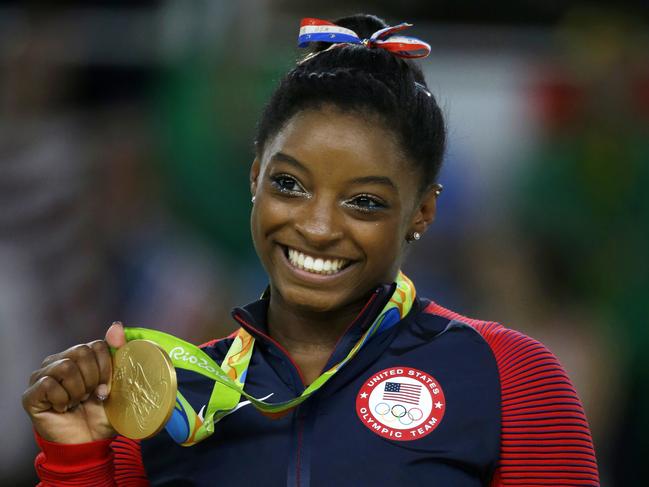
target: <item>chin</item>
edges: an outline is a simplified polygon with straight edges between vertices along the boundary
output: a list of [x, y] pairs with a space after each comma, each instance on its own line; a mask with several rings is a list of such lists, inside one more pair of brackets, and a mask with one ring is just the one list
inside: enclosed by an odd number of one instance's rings
[[347, 301], [337, 293], [333, 293], [312, 289], [285, 289], [280, 292], [284, 301], [292, 307], [299, 310], [314, 313], [327, 313], [343, 307]]

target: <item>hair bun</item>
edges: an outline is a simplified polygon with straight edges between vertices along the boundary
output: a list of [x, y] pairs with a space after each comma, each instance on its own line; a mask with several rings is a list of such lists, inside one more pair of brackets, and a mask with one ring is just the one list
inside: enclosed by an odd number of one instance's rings
[[[352, 30], [362, 39], [368, 38], [375, 32], [383, 28], [388, 27], [388, 24], [382, 19], [374, 15], [368, 14], [354, 14], [354, 15], [343, 17], [333, 21], [334, 24]], [[332, 45], [324, 42], [313, 43], [313, 46], [311, 52], [319, 52], [328, 48]]]
[[[372, 116], [372, 122], [380, 125], [394, 136], [398, 147], [419, 172], [420, 188], [422, 192], [435, 182], [443, 159], [446, 137], [443, 115], [433, 95], [428, 91], [421, 67], [409, 59], [391, 51], [374, 45], [358, 43], [356, 39], [344, 43], [345, 37], [316, 36], [315, 39], [333, 39], [334, 43], [308, 41], [312, 51], [284, 76], [265, 108], [257, 128], [256, 151], [258, 157], [263, 158], [268, 144], [297, 113], [309, 110], [321, 110], [328, 105], [359, 117], [357, 123], [365, 125]], [[387, 26], [383, 20], [373, 15], [359, 14], [339, 19], [333, 23], [341, 29], [348, 29], [362, 40], [371, 38], [373, 34]]]

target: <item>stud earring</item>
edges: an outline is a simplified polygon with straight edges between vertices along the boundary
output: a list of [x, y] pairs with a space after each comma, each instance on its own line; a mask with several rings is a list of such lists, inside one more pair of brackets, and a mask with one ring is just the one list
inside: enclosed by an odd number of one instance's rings
[[256, 197], [254, 196], [252, 196], [251, 201], [252, 204], [256, 203], [255, 202]]
[[422, 235], [418, 232], [413, 232], [411, 235], [406, 238], [407, 243], [411, 243], [412, 241], [416, 241], [420, 240], [421, 236]]

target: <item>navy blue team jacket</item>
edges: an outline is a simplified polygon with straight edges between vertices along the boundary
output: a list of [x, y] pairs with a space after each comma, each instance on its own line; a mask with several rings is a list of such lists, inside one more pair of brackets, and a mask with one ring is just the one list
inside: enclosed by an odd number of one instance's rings
[[[214, 485], [227, 486], [256, 485], [280, 486], [389, 485], [421, 485], [433, 480], [437, 485], [482, 486], [490, 479], [498, 462], [500, 439], [500, 392], [498, 370], [494, 356], [485, 340], [471, 326], [422, 312], [427, 303], [418, 299], [406, 318], [385, 333], [375, 337], [313, 397], [280, 419], [270, 420], [250, 405], [242, 407], [216, 424], [214, 435], [193, 447], [178, 447], [165, 433], [142, 444], [142, 458], [150, 481], [156, 485]], [[394, 367], [406, 367], [430, 373], [442, 387], [446, 402], [445, 413], [435, 430], [422, 438], [410, 441], [394, 441], [380, 436], [364, 425], [357, 412], [356, 399], [363, 384], [377, 372]], [[265, 328], [267, 301], [261, 300], [234, 312], [235, 317], [256, 339], [245, 387], [246, 391], [258, 398], [273, 394], [267, 401], [277, 402], [296, 397], [305, 389], [299, 371], [279, 345], [269, 337]], [[376, 292], [372, 302], [343, 336], [331, 357], [326, 369], [343, 359], [386, 303], [393, 289], [388, 285]], [[208, 401], [213, 382], [194, 373], [178, 370], [182, 393], [197, 411]], [[204, 349], [220, 364], [232, 341], [226, 338]]]
[[[575, 390], [553, 354], [533, 339], [495, 323], [470, 320], [418, 297], [408, 315], [392, 328], [372, 338], [349, 363], [307, 401], [278, 419], [271, 419], [245, 404], [216, 424], [214, 435], [192, 447], [180, 447], [164, 432], [142, 443], [120, 437], [108, 442], [79, 445], [93, 461], [91, 468], [76, 459], [77, 472], [66, 473], [77, 485], [160, 486], [297, 486], [301, 487], [423, 485], [462, 487], [521, 485], [535, 485], [599, 486], [597, 467], [588, 425]], [[306, 387], [296, 366], [281, 346], [269, 337], [265, 324], [268, 302], [264, 299], [233, 311], [236, 321], [256, 338], [245, 387], [248, 394], [278, 402], [299, 396]], [[341, 337], [325, 369], [342, 360], [385, 305], [394, 290], [394, 284], [378, 288], [363, 311]], [[198, 374], [178, 369], [179, 388], [197, 412], [207, 403], [214, 383]], [[44, 485], [61, 473], [57, 464], [62, 452], [39, 440], [43, 452], [37, 459], [37, 470]], [[208, 343], [203, 349], [220, 364], [233, 340], [228, 338]]]

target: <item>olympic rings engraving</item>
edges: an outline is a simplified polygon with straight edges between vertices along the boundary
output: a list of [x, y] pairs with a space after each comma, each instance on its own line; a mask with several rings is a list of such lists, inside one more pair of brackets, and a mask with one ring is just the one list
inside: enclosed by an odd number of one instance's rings
[[[423, 417], [423, 413], [421, 409], [414, 407], [416, 408], [411, 408], [408, 412], [408, 417], [413, 421], [418, 421], [422, 419]], [[417, 411], [417, 417], [415, 417], [414, 413], [412, 412]]]
[[380, 417], [383, 422], [388, 423], [398, 420], [402, 425], [407, 426], [419, 421], [423, 418], [423, 412], [420, 408], [416, 407], [408, 409], [402, 404], [396, 404], [391, 407], [387, 402], [380, 402], [374, 406], [374, 412]]
[[399, 404], [392, 406], [391, 411], [392, 415], [397, 418], [401, 418], [407, 414], [407, 410], [403, 405]]
[[[379, 402], [375, 407], [375, 411], [378, 415], [382, 416], [386, 414], [390, 411], [390, 407], [387, 403], [383, 402]], [[380, 408], [381, 410], [378, 409]]]

